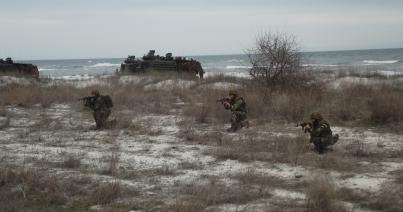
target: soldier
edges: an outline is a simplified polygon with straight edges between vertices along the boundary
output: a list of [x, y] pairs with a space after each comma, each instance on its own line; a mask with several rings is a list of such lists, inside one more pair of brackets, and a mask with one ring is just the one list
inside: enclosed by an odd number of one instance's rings
[[230, 110], [232, 114], [231, 117], [231, 127], [226, 130], [229, 132], [234, 132], [238, 130], [240, 128], [245, 127], [243, 126], [249, 127], [249, 122], [245, 119], [247, 119], [247, 114], [246, 103], [244, 99], [238, 95], [236, 91], [230, 91], [229, 94], [229, 98], [225, 98], [222, 102], [224, 106], [225, 109]]
[[111, 112], [111, 109], [110, 109], [113, 105], [111, 98], [108, 96], [101, 96], [98, 90], [93, 90], [91, 93], [91, 99], [88, 100], [91, 102], [87, 103], [86, 102], [86, 106], [90, 107], [93, 111], [94, 118], [96, 123], [96, 129], [102, 129], [107, 127], [106, 125], [106, 121], [109, 116]]
[[305, 127], [310, 134], [311, 137], [309, 141], [315, 145], [315, 150], [319, 152], [317, 153], [323, 154], [327, 147], [334, 144], [338, 141], [339, 135], [337, 134], [333, 136], [329, 123], [325, 120], [323, 118], [320, 113], [316, 112], [313, 112], [310, 117], [312, 122]]

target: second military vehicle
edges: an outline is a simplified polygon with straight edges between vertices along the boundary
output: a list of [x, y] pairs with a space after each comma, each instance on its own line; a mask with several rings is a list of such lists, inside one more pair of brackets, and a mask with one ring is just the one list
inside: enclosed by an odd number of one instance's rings
[[141, 72], [149, 70], [164, 71], [171, 71], [186, 72], [203, 78], [204, 71], [201, 65], [198, 61], [192, 59], [188, 59], [184, 57], [172, 57], [172, 53], [168, 53], [164, 56], [155, 55], [155, 50], [150, 50], [147, 55], [143, 55], [142, 59], [138, 59], [134, 56], [128, 56], [128, 57], [121, 66], [121, 73], [134, 73]]

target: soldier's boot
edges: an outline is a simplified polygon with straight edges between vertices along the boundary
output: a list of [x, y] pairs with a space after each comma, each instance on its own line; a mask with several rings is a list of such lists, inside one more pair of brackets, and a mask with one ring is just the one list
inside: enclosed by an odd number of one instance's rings
[[249, 121], [247, 120], [241, 122], [241, 127], [244, 127], [249, 128]]
[[230, 128], [227, 129], [227, 132], [236, 132], [239, 128], [240, 124], [238, 123], [232, 123]]

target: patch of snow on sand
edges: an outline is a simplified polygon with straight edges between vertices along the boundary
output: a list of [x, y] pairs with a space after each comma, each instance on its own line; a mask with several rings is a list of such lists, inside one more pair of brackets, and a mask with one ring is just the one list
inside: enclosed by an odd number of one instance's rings
[[84, 88], [92, 86], [106, 86], [110, 83], [105, 79], [95, 78], [91, 76], [87, 77], [89, 78], [84, 78], [74, 79], [76, 78], [68, 79], [64, 79], [54, 80], [50, 83], [44, 86], [46, 86], [61, 85], [70, 85], [79, 88]]
[[305, 194], [299, 192], [291, 191], [283, 189], [275, 189], [273, 192], [274, 195], [282, 198], [289, 199], [305, 199]]
[[120, 84], [147, 84], [151, 82], [152, 82], [153, 79], [150, 77], [144, 76], [130, 75], [126, 75], [124, 76], [120, 76], [119, 81]]
[[236, 83], [224, 82], [214, 82], [216, 83], [209, 84], [205, 84], [200, 86], [200, 87], [205, 88], [220, 90], [237, 89], [241, 87], [241, 85]]
[[0, 87], [1, 87], [7, 86], [13, 84], [23, 85], [25, 86], [33, 84], [33, 79], [22, 78], [9, 76], [0, 76]]
[[177, 79], [178, 80], [166, 80], [153, 84], [147, 85], [143, 88], [146, 90], [171, 90], [175, 88], [184, 89], [188, 89], [196, 83], [193, 81]]
[[356, 176], [342, 180], [336, 182], [341, 186], [344, 186], [349, 188], [365, 190], [369, 191], [374, 192], [378, 191], [381, 187], [381, 185], [388, 179], [377, 177], [373, 177], [365, 175], [356, 175]]
[[340, 144], [345, 143], [344, 141], [361, 141], [365, 146], [372, 148], [369, 150], [381, 150], [380, 147], [381, 146], [383, 150], [392, 150], [397, 151], [403, 148], [403, 138], [400, 134], [386, 133], [381, 133], [375, 132], [371, 129], [351, 128], [333, 127], [334, 133], [340, 134], [340, 141], [344, 142], [339, 142]]

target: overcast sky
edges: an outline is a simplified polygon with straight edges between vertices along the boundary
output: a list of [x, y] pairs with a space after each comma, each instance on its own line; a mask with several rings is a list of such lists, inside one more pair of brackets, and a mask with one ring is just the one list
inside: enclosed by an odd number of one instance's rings
[[172, 52], [176, 55], [205, 55], [242, 53], [246, 49], [252, 47], [257, 36], [268, 31], [292, 33], [297, 37], [304, 51], [317, 51], [355, 49], [394, 48], [403, 47], [403, 0], [278, 0], [187, 0], [65, 0], [0, 0], [0, 58], [10, 56], [16, 59], [94, 58], [125, 57], [129, 54], [142, 55], [150, 49], [156, 49], [158, 53]]

